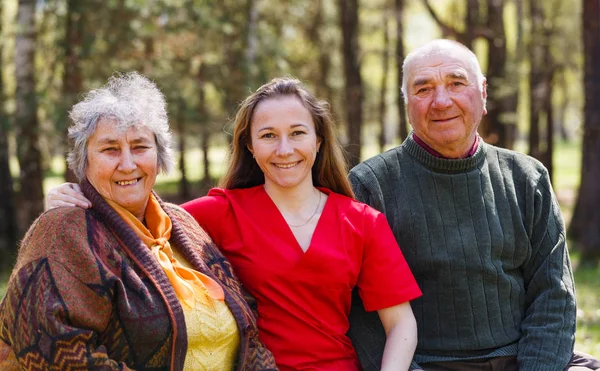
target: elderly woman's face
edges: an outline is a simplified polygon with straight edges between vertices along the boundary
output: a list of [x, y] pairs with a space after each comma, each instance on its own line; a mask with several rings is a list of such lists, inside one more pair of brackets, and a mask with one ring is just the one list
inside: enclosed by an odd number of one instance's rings
[[154, 135], [151, 130], [145, 127], [138, 128], [132, 127], [123, 132], [116, 130], [112, 121], [101, 119], [98, 123], [95, 131], [89, 139], [87, 147], [88, 160], [86, 174], [88, 180], [104, 198], [108, 199], [122, 206], [136, 216], [139, 220], [143, 220], [148, 199], [155, 182], [158, 171], [157, 147]]

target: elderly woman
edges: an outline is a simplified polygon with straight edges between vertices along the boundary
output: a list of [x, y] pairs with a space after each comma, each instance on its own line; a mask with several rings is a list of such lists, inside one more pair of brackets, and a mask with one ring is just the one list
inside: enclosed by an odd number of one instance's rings
[[90, 92], [83, 101], [75, 105], [70, 115], [74, 123], [68, 132], [74, 147], [68, 158], [69, 165], [81, 180], [81, 189], [94, 206], [87, 210], [76, 208], [56, 208], [41, 215], [30, 228], [23, 242], [0, 309], [0, 369], [4, 370], [11, 365], [24, 369], [181, 370], [267, 370], [276, 368], [272, 355], [259, 341], [255, 320], [230, 265], [191, 216], [177, 206], [162, 202], [152, 190], [159, 171], [168, 171], [173, 164], [165, 100], [156, 85], [135, 72], [110, 78], [106, 86]]

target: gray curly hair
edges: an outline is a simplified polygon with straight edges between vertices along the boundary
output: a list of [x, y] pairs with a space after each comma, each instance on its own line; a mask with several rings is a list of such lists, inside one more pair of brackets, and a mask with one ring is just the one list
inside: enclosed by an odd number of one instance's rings
[[136, 72], [130, 72], [123, 74], [116, 74], [110, 77], [107, 83], [100, 88], [88, 92], [82, 101], [73, 106], [69, 116], [73, 123], [69, 128], [68, 135], [72, 143], [72, 148], [68, 155], [67, 160], [69, 166], [80, 180], [85, 179], [87, 164], [87, 147], [88, 141], [95, 131], [97, 124], [102, 117], [114, 121], [116, 130], [123, 132], [132, 127], [147, 127], [153, 132], [157, 143], [158, 165], [161, 171], [168, 172], [174, 167], [174, 156], [171, 147], [172, 140], [164, 96], [153, 82]]

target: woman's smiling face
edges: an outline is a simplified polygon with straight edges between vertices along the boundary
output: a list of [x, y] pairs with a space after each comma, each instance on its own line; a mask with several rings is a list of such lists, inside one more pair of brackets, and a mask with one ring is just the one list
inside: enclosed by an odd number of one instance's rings
[[316, 136], [315, 126], [310, 113], [296, 96], [284, 96], [264, 100], [258, 104], [253, 114], [251, 125], [251, 145], [248, 147], [265, 176], [265, 186], [273, 186], [285, 188], [291, 188], [306, 183], [312, 184], [312, 169], [320, 144], [320, 139]]
[[125, 131], [119, 131], [111, 120], [102, 118], [99, 121], [93, 134], [88, 140], [87, 149], [88, 156], [86, 174], [88, 180], [103, 197], [114, 202], [128, 210], [139, 219], [143, 220], [148, 199], [155, 183], [158, 172], [158, 161], [155, 137], [151, 130], [143, 126], [129, 128]]

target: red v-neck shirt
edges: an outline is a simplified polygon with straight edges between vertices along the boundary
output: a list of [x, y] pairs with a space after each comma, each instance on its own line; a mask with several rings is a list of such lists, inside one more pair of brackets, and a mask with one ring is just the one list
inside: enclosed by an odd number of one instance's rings
[[366, 205], [326, 189], [319, 189], [329, 196], [314, 232], [309, 248], [303, 252], [287, 223], [262, 186], [252, 188], [229, 190], [213, 189], [205, 196], [182, 205], [208, 233], [230, 262], [246, 290], [256, 298], [258, 306], [258, 325], [260, 338], [274, 356], [281, 371], [294, 370], [353, 371], [361, 368], [351, 342], [346, 335], [349, 326], [348, 315], [350, 310], [352, 289], [357, 285], [367, 311], [387, 308], [413, 299], [422, 295], [383, 214]]

